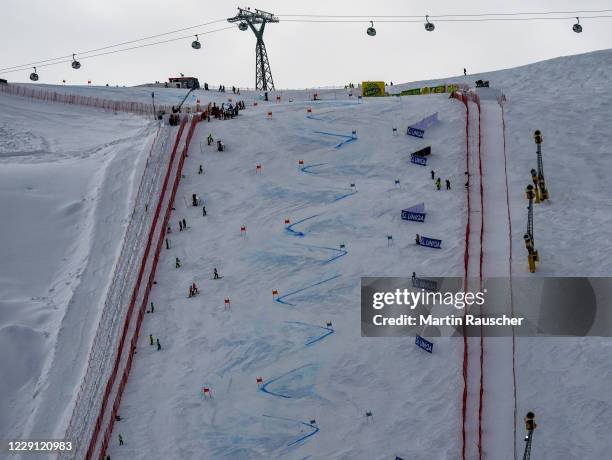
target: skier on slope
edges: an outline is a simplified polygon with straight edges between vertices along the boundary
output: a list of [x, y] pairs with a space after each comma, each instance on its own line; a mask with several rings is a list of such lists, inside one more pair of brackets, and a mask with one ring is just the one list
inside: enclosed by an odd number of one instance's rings
[[431, 175], [431, 179], [434, 180], [435, 178], [435, 171], [433, 170], [432, 169], [430, 173]]
[[210, 146], [213, 142], [214, 141], [213, 137], [211, 133], [210, 132], [207, 138], [207, 145], [209, 145]]
[[218, 273], [217, 268], [214, 268], [214, 275], [213, 279], [215, 279], [215, 280], [220, 278]]
[[446, 190], [451, 190], [451, 184], [449, 179], [446, 179]]
[[161, 345], [158, 337], [156, 340], [157, 349], [158, 351], [161, 350]]
[[186, 219], [184, 218], [182, 219], [183, 229], [186, 230], [187, 228]]
[[198, 289], [195, 282], [193, 282], [192, 287], [194, 295], [199, 293]]
[[204, 217], [205, 215], [206, 217], [207, 213], [205, 206], [203, 206], [202, 211]]
[[419, 245], [420, 245], [421, 239], [420, 235], [417, 232], [415, 239], [416, 244]]
[[182, 231], [183, 229], [183, 224], [181, 220], [179, 220], [179, 231]]
[[441, 179], [438, 177], [436, 180], [435, 185], [436, 183], [436, 189], [439, 190], [441, 189]]
[[179, 258], [177, 256], [175, 259], [175, 268], [180, 268], [181, 266], [181, 262]]
[[149, 335], [150, 343], [151, 346], [154, 345], [154, 339], [152, 335], [152, 334]]
[[203, 167], [200, 163], [199, 167], [198, 174], [203, 174]]
[[463, 68], [464, 76], [467, 76], [467, 71], [465, 67], [464, 70]]
[[118, 434], [119, 445], [124, 445], [124, 443], [123, 438], [121, 434]]

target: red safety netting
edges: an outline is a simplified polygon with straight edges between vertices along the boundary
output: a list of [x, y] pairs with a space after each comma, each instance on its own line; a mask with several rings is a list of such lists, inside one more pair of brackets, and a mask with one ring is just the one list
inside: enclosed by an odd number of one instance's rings
[[[470, 171], [470, 106], [469, 102], [475, 103], [478, 109], [478, 147], [477, 151], [479, 168], [480, 182], [481, 226], [480, 237], [479, 272], [480, 283], [482, 283], [483, 267], [483, 252], [484, 216], [481, 154], [480, 105], [480, 97], [475, 93], [463, 91], [452, 92], [450, 97], [461, 101], [466, 109], [466, 171]], [[462, 459], [466, 460], [466, 428], [468, 385], [468, 375], [469, 353], [467, 331], [464, 323], [463, 330], [463, 345], [464, 343], [462, 370], [463, 381], [462, 404]], [[484, 354], [484, 341], [481, 333], [480, 342], [480, 383], [478, 419], [479, 417], [478, 441], [479, 458], [482, 458], [482, 419], [484, 384], [483, 378]], [[464, 260], [464, 291], [468, 288], [469, 249], [471, 228], [471, 203], [469, 189], [467, 195], [467, 219], [465, 233]]]
[[[506, 137], [505, 104], [506, 98], [503, 93], [497, 100], [501, 108], [502, 120], [503, 142], [506, 198], [508, 226], [509, 248], [509, 272], [510, 294], [510, 298], [511, 316], [514, 317], [513, 289], [512, 282], [512, 230], [510, 204], [509, 191], [509, 184], [507, 168]], [[513, 446], [514, 459], [516, 460], [517, 456], [516, 436], [517, 414], [517, 395], [516, 372], [515, 366], [516, 362], [515, 356], [516, 352], [516, 346], [515, 327], [512, 325], [512, 363], [513, 385], [513, 414], [514, 420], [513, 427], [513, 437], [514, 441]]]
[[[57, 92], [46, 89], [10, 84], [0, 85], [0, 93], [23, 97], [48, 102], [83, 106], [97, 108], [117, 112], [123, 112], [146, 115], [154, 115], [153, 105], [145, 103], [132, 101], [123, 101], [111, 100], [90, 96]], [[158, 111], [170, 112], [172, 108], [163, 105], [159, 106], [157, 104], [154, 108]]]
[[[178, 148], [188, 121], [187, 117], [183, 117], [174, 144], [170, 157], [152, 223], [149, 231], [144, 254], [141, 261], [137, 280], [134, 287], [121, 333], [112, 372], [107, 381], [103, 398], [86, 454], [87, 459], [97, 458], [103, 459], [111, 437], [114, 424], [121, 400], [130, 372], [142, 322], [148, 302], [150, 291], [153, 286], [156, 269], [174, 201], [180, 180], [185, 157], [197, 125], [202, 118], [195, 115], [191, 120], [187, 132], [183, 149], [177, 157]], [[139, 293], [143, 287], [144, 276], [146, 265], [150, 264], [149, 275], [144, 286], [144, 294]], [[149, 261], [151, 250], [153, 248], [153, 260]], [[139, 297], [143, 297], [137, 307], [136, 303]], [[102, 429], [104, 434], [101, 440], [99, 439]], [[176, 174], [171, 174], [176, 168]], [[159, 227], [160, 218], [163, 219]], [[125, 346], [129, 340], [129, 347]]]

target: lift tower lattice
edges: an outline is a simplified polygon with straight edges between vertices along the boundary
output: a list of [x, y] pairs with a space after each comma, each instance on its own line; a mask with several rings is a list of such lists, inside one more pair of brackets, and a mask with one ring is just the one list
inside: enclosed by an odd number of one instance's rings
[[[239, 23], [240, 30], [245, 30], [249, 27], [255, 35], [257, 40], [256, 45], [256, 82], [255, 86], [256, 90], [270, 91], [275, 89], [269, 62], [263, 37], [265, 27], [267, 23], [279, 23], [279, 18], [270, 13], [256, 9], [252, 11], [248, 8], [238, 8], [238, 15], [227, 19], [229, 23]], [[259, 29], [255, 26], [260, 24]]]

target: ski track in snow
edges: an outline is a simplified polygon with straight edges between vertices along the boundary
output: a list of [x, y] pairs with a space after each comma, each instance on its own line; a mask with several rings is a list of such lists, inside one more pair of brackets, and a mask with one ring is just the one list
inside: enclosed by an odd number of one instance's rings
[[[399, 210], [433, 190], [426, 171], [409, 167], [409, 153], [419, 147], [419, 139], [393, 137], [387, 120], [370, 123], [368, 113], [380, 110], [377, 102], [357, 122], [339, 122], [338, 132], [358, 130], [361, 138], [338, 149], [323, 144], [308, 155], [308, 163], [328, 163], [324, 175], [314, 177], [293, 166], [303, 154], [301, 145], [294, 144], [290, 158], [274, 156], [276, 149], [291, 143], [292, 135], [274, 127], [281, 122], [291, 130], [303, 123], [303, 107], [276, 105], [273, 120], [265, 120], [265, 110], [249, 109], [235, 121], [200, 125], [193, 146], [209, 132], [226, 141], [233, 153], [222, 156], [207, 152], [190, 152], [172, 221], [186, 216], [191, 228], [173, 236], [173, 249], [161, 258], [158, 288], [196, 281], [202, 293], [194, 300], [176, 298], [174, 292], [184, 293], [182, 288], [154, 291], [156, 314], [146, 316], [142, 333], [158, 335], [165, 349], [156, 354], [144, 341], [122, 402], [122, 413], [129, 414], [140, 406], [138, 394], [145, 380], [163, 378], [167, 368], [152, 364], [182, 348], [183, 336], [194, 336], [186, 342], [202, 350], [202, 358], [195, 361], [177, 355], [171, 368], [183, 376], [176, 392], [155, 412], [177, 422], [173, 407], [183, 406], [188, 413], [201, 412], [208, 438], [190, 438], [184, 452], [209, 452], [211, 456], [235, 458], [239, 448], [243, 459], [254, 456], [300, 458], [310, 455], [328, 455], [337, 450], [335, 429], [322, 429], [315, 438], [307, 433], [301, 439], [280, 443], [281, 437], [255, 421], [258, 413], [311, 417], [321, 423], [335, 413], [333, 425], [361, 435], [363, 441], [346, 452], [380, 452], [385, 435], [375, 427], [364, 437], [363, 406], [381, 412], [412, 413], [443, 412], [448, 419], [449, 407], [425, 405], [423, 395], [410, 397], [399, 407], [391, 409], [388, 394], [404, 387], [391, 382], [405, 379], [403, 371], [394, 377], [392, 356], [406, 356], [426, 364], [424, 374], [433, 377], [433, 368], [413, 348], [412, 341], [398, 340], [381, 347], [357, 339], [360, 318], [356, 307], [359, 296], [359, 275], [364, 271], [354, 262], [366, 256], [376, 271], [400, 275], [432, 260], [453, 260], [446, 269], [458, 274], [462, 256], [452, 245], [417, 262], [411, 236], [401, 236], [412, 224], [399, 220]], [[453, 157], [460, 152], [461, 109], [441, 96], [435, 102], [448, 111], [447, 122], [456, 128], [440, 138], [439, 156], [449, 158], [448, 176], [460, 178], [460, 160]], [[243, 123], [259, 125], [271, 134], [262, 146], [252, 146], [254, 163], [262, 163], [262, 173], [251, 177], [251, 168], [235, 168], [231, 163], [238, 161], [239, 137]], [[269, 376], [264, 385], [271, 398], [247, 397], [239, 404], [227, 405], [229, 395], [247, 394], [257, 375]], [[457, 214], [457, 229], [461, 220], [460, 196], [441, 193], [428, 201]], [[179, 198], [195, 192], [203, 199], [209, 215], [202, 220]], [[387, 164], [369, 154], [384, 132], [392, 148], [385, 155]], [[114, 430], [138, 443], [140, 429], [122, 421]], [[188, 402], [203, 384], [213, 389], [214, 400]], [[240, 442], [223, 434], [234, 422], [244, 426], [244, 420], [252, 420], [241, 432]], [[402, 170], [405, 183], [416, 184], [411, 192], [388, 188]], [[385, 264], [389, 254], [399, 251], [414, 255], [395, 266]], [[225, 278], [210, 285], [201, 274], [218, 267]], [[309, 325], [321, 329], [320, 334], [286, 330], [278, 324], [286, 326]], [[380, 429], [399, 434], [400, 427], [381, 417]], [[352, 188], [338, 194], [338, 180], [355, 183], [361, 193]], [[281, 221], [297, 212], [307, 216], [288, 226]], [[251, 202], [252, 211], [239, 197], [255, 197], [263, 191], [264, 200]], [[458, 381], [459, 373], [450, 366], [445, 369], [447, 381]], [[225, 312], [218, 306], [224, 296], [232, 298], [231, 310]], [[372, 201], [380, 204], [375, 221], [368, 217]], [[396, 248], [388, 248], [385, 234], [395, 233]], [[184, 262], [182, 269], [169, 269], [175, 255]], [[460, 420], [457, 415], [444, 431], [450, 436]], [[400, 114], [407, 106], [394, 103], [390, 116]], [[415, 99], [416, 108], [425, 113], [431, 105]], [[246, 224], [247, 234], [223, 233]], [[200, 177], [192, 172], [202, 162], [207, 173]], [[323, 327], [328, 320], [342, 325], [341, 330]], [[270, 291], [280, 288], [280, 294], [271, 305]], [[228, 187], [220, 188], [216, 179], [225, 176]], [[374, 236], [373, 253], [363, 244]], [[111, 457], [127, 450], [119, 451], [112, 441]], [[338, 249], [329, 243], [345, 243], [348, 249]], [[237, 361], [241, 348], [251, 352]], [[290, 236], [300, 235], [307, 244], [299, 243]], [[332, 253], [324, 258], [310, 256], [322, 252]], [[307, 383], [303, 371], [307, 369], [312, 383]], [[355, 312], [347, 316], [342, 310], [350, 307]], [[217, 190], [228, 190], [221, 201]], [[284, 309], [272, 308], [278, 304], [296, 308]], [[453, 446], [443, 446], [440, 451], [451, 451]], [[249, 181], [231, 179], [246, 175]], [[331, 273], [320, 270], [334, 265]], [[191, 324], [179, 325], [190, 316]], [[439, 221], [432, 212], [432, 225]], [[222, 333], [212, 334], [212, 325]], [[154, 420], [144, 413], [141, 419]], [[228, 368], [229, 359], [237, 363]]]

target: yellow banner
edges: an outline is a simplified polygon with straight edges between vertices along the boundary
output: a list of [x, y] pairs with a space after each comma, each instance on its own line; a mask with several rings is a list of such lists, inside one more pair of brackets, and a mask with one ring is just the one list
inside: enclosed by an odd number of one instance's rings
[[376, 97], [385, 96], [385, 83], [380, 81], [363, 81], [362, 84], [362, 97]]

